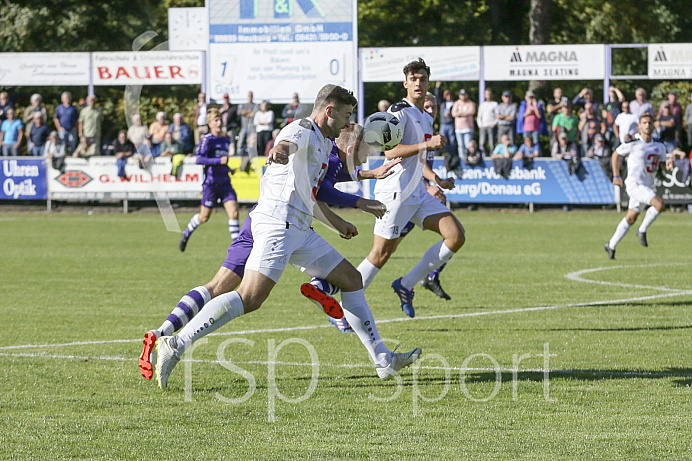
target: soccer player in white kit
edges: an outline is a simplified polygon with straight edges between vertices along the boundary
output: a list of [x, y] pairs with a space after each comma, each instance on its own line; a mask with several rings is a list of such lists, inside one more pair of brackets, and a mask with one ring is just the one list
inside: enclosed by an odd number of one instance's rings
[[424, 229], [433, 230], [444, 238], [430, 247], [412, 270], [391, 284], [400, 299], [402, 310], [410, 317], [416, 316], [413, 304], [413, 287], [431, 271], [448, 262], [465, 242], [464, 230], [461, 224], [440, 200], [427, 193], [423, 178], [443, 188], [450, 189], [455, 185], [453, 177], [443, 180], [436, 175], [427, 163], [428, 155], [433, 155], [434, 150], [445, 145], [446, 139], [439, 134], [433, 134], [433, 117], [424, 110], [425, 98], [428, 91], [430, 70], [422, 58], [404, 66], [406, 98], [390, 107], [388, 111], [398, 118], [403, 128], [402, 142], [396, 147], [385, 153], [386, 163], [400, 157], [402, 162], [392, 170], [396, 172], [384, 179], [376, 181], [375, 198], [386, 205], [387, 213], [375, 223], [373, 247], [366, 259], [359, 265], [358, 270], [362, 274], [364, 288], [368, 286], [396, 249], [401, 232], [409, 221]]
[[163, 336], [156, 342], [157, 352], [156, 374], [159, 386], [166, 389], [170, 374], [186, 350], [196, 341], [241, 315], [257, 310], [267, 298], [289, 263], [311, 276], [320, 278], [341, 289], [344, 314], [373, 360], [379, 378], [387, 379], [397, 375], [400, 369], [411, 364], [419, 357], [421, 351], [418, 347], [407, 353], [393, 353], [384, 344], [379, 336], [375, 322], [365, 298], [360, 275], [357, 270], [311, 228], [315, 204], [331, 225], [346, 239], [357, 235], [357, 229], [330, 211], [326, 205], [314, 200], [326, 171], [333, 140], [349, 123], [356, 100], [350, 91], [335, 85], [327, 85], [319, 91], [311, 116], [291, 123], [281, 131], [268, 158], [269, 164], [261, 180], [259, 204], [251, 214], [254, 244], [246, 264], [244, 276], [237, 290], [214, 298], [175, 336]]
[[[626, 215], [618, 225], [610, 241], [606, 243], [604, 247], [610, 259], [615, 259], [615, 250], [617, 245], [637, 219], [641, 210], [642, 204], [650, 205], [638, 230], [637, 235], [641, 245], [647, 247], [647, 229], [664, 209], [664, 201], [656, 195], [654, 188], [654, 176], [661, 161], [665, 161], [666, 169], [673, 169], [673, 158], [667, 158], [665, 146], [661, 143], [653, 141], [651, 135], [654, 128], [653, 117], [648, 113], [643, 113], [639, 119], [638, 133], [634, 141], [621, 144], [612, 155], [612, 162], [613, 172], [619, 172], [620, 158], [627, 157], [628, 174], [625, 183], [627, 193], [630, 198]], [[615, 175], [612, 183], [617, 186], [623, 186], [622, 177]]]

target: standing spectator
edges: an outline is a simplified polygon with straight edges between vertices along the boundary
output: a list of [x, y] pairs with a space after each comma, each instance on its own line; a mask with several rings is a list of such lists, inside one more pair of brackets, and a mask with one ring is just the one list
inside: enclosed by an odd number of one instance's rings
[[[681, 104], [677, 100], [677, 92], [670, 90], [667, 95], [670, 114], [674, 117], [675, 123], [675, 128], [674, 132], [675, 136], [675, 141], [679, 147], [681, 146], [682, 138], [682, 130], [683, 122], [682, 118], [683, 114], [683, 110]], [[663, 111], [664, 106], [662, 103], [659, 107], [658, 116], [659, 122]]]
[[74, 157], [89, 158], [96, 155], [96, 145], [90, 142], [89, 138], [81, 137], [80, 142], [75, 150], [72, 155]]
[[175, 113], [173, 117], [173, 122], [169, 127], [169, 132], [172, 136], [172, 139], [178, 143], [181, 150], [181, 154], [185, 154], [192, 153], [193, 149], [193, 136], [187, 123], [184, 122], [183, 117], [181, 113]]
[[594, 138], [594, 145], [588, 150], [587, 155], [588, 158], [597, 158], [601, 167], [608, 178], [611, 182], [613, 177], [612, 166], [612, 153], [610, 147], [606, 144], [604, 136], [598, 133]]
[[581, 140], [582, 156], [585, 156], [594, 143], [594, 139], [597, 133], [603, 135], [605, 132], [605, 124], [595, 111], [593, 104], [591, 102], [587, 102], [584, 107], [584, 109], [580, 115], [579, 120], [578, 128], [581, 134]]
[[558, 133], [558, 142], [553, 145], [551, 154], [552, 158], [564, 160], [568, 162], [568, 171], [570, 175], [574, 174], [580, 166], [581, 160], [578, 151], [577, 142], [569, 141], [568, 134], [564, 132]]
[[25, 133], [26, 138], [30, 139], [29, 131], [31, 127], [34, 122], [34, 114], [38, 112], [42, 115], [43, 124], [47, 124], [48, 119], [47, 114], [45, 107], [41, 105], [42, 99], [41, 95], [35, 92], [30, 98], [30, 105], [25, 108], [22, 120], [26, 128]]
[[379, 101], [377, 107], [379, 112], [386, 112], [389, 108], [391, 105], [389, 101], [384, 99]]
[[50, 129], [45, 123], [42, 112], [33, 112], [33, 120], [28, 128], [28, 137], [27, 150], [29, 155], [36, 156], [42, 156], [43, 152], [44, 146], [50, 133]]
[[241, 121], [237, 144], [236, 155], [244, 156], [248, 155], [247, 149], [248, 139], [255, 131], [253, 123], [254, 114], [258, 111], [258, 105], [253, 102], [253, 92], [249, 91], [247, 98], [248, 98], [247, 102], [239, 106], [240, 120]]
[[564, 96], [561, 88], [555, 88], [553, 92], [553, 99], [547, 103], [548, 120], [547, 120], [549, 128], [550, 134], [550, 146], [554, 145], [557, 141], [557, 136], [553, 129], [553, 122], [555, 117], [562, 112], [562, 108], [568, 103], [568, 98]]
[[72, 154], [76, 148], [79, 139], [78, 135], [77, 126], [79, 115], [79, 111], [72, 103], [72, 97], [70, 92], [63, 92], [61, 96], [61, 103], [56, 109], [56, 114], [54, 119], [54, 123], [57, 130], [60, 141], [70, 147], [66, 151], [67, 155]]
[[64, 173], [65, 155], [65, 144], [59, 141], [59, 139], [57, 131], [53, 131], [49, 133], [46, 143], [44, 146], [43, 154], [46, 158], [51, 160], [52, 168], [57, 170], [61, 173]]
[[9, 100], [7, 92], [0, 92], [0, 123], [5, 121], [7, 117], [6, 113], [10, 109], [14, 108], [13, 104]]
[[691, 102], [690, 104], [688, 104], [685, 110], [685, 123], [687, 126], [687, 142], [688, 148], [692, 148], [692, 94], [691, 94], [689, 98]]
[[91, 145], [94, 145], [96, 151], [96, 155], [100, 155], [102, 126], [103, 116], [101, 109], [96, 107], [96, 97], [93, 95], [89, 95], [86, 99], [87, 106], [80, 111], [78, 122], [78, 132], [80, 139], [85, 136]]
[[116, 160], [118, 175], [121, 179], [126, 181], [128, 180], [126, 175], [125, 168], [127, 163], [127, 159], [133, 156], [135, 151], [135, 146], [131, 141], [127, 139], [127, 130], [120, 130], [117, 139], [113, 142], [112, 147]]
[[127, 139], [132, 142], [136, 149], [144, 142], [146, 137], [148, 133], [148, 129], [147, 125], [143, 125], [141, 121], [141, 116], [138, 114], [134, 114], [131, 119], [132, 123], [127, 131]]
[[[553, 130], [559, 141], [559, 135], [564, 133], [567, 137], [569, 144], [576, 143], [579, 132], [579, 121], [576, 116], [572, 114], [571, 107], [568, 101], [562, 108], [562, 112], [553, 118]], [[553, 146], [553, 147], [559, 143], [557, 141]]]
[[[477, 123], [479, 130], [479, 143], [482, 151], [486, 152], [492, 152], [494, 148], [494, 129], [498, 122], [497, 111], [498, 103], [493, 100], [493, 93], [491, 89], [486, 89], [484, 93], [484, 102], [481, 103], [478, 108]], [[489, 149], [486, 151], [486, 144], [489, 144]]]
[[533, 159], [537, 157], [541, 156], [541, 150], [539, 145], [533, 143], [533, 139], [530, 135], [524, 138], [524, 142], [519, 148], [514, 158], [514, 159], [523, 161], [523, 169], [531, 169], [533, 166]]
[[[292, 122], [296, 119], [300, 118], [302, 112], [302, 108], [300, 103], [298, 94], [294, 93], [292, 97], [292, 103], [285, 105], [282, 111], [281, 117], [284, 119], [283, 124], [285, 126]], [[258, 149], [258, 155], [264, 152]], [[257, 131], [259, 132], [259, 128]], [[259, 146], [259, 139], [258, 144]]]
[[512, 93], [509, 91], [503, 91], [502, 96], [502, 103], [498, 105], [497, 110], [498, 128], [497, 135], [500, 140], [503, 134], [507, 134], [510, 139], [510, 143], [514, 144], [514, 135], [517, 112], [517, 108], [516, 104], [512, 102]]
[[578, 108], [584, 108], [587, 103], [592, 103], [593, 107], [595, 113], [598, 113], [598, 102], [595, 101], [594, 98], [593, 90], [588, 88], [584, 88], [573, 98], [572, 105], [575, 111]]
[[505, 178], [509, 178], [512, 167], [512, 160], [517, 151], [517, 147], [509, 142], [509, 137], [506, 133], [500, 140], [500, 143], [495, 146], [491, 156], [493, 162], [495, 173]]
[[[208, 133], [207, 118], [207, 110], [206, 93], [198, 93], [198, 101], [193, 110], [193, 119], [196, 124], [194, 135], [195, 146], [199, 145], [199, 143], [204, 134]], [[155, 139], [153, 144], [156, 144]], [[162, 136], [161, 141], [164, 140]]]
[[458, 151], [458, 155], [463, 158], [466, 154], [466, 150], [469, 142], [473, 139], [474, 133], [474, 116], [476, 112], [476, 106], [474, 102], [469, 100], [467, 93], [465, 89], [459, 90], [459, 97], [452, 107], [452, 115], [455, 119], [455, 136], [457, 141]]
[[230, 139], [232, 155], [235, 153], [235, 143], [237, 138], [239, 125], [238, 110], [238, 106], [230, 103], [229, 95], [226, 92], [223, 96], [223, 102], [219, 110], [222, 120], [222, 132]]
[[658, 119], [654, 124], [659, 136], [659, 142], [663, 143], [668, 153], [672, 152], [677, 146], [675, 139], [676, 131], [676, 122], [675, 117], [671, 114], [670, 105], [667, 101], [661, 104], [659, 111], [659, 115]]
[[257, 155], [263, 155], [265, 151], [267, 143], [271, 139], [274, 121], [274, 112], [270, 110], [268, 101], [263, 101], [260, 105], [260, 110], [256, 112], [253, 121], [256, 128], [257, 138]]
[[635, 92], [635, 100], [630, 102], [630, 112], [635, 116], [638, 122], [640, 116], [645, 113], [649, 113], [654, 118], [654, 113], [653, 106], [650, 102], [646, 100], [646, 91], [642, 88], [638, 88]]
[[445, 147], [451, 157], [459, 158], [459, 153], [456, 141], [455, 128], [455, 121], [451, 111], [454, 103], [451, 91], [446, 88], [440, 96], [441, 81], [436, 81], [435, 94], [440, 115], [440, 120], [439, 131], [441, 135], [445, 137], [448, 141]]
[[155, 121], [150, 125], [148, 134], [151, 136], [151, 144], [150, 149], [152, 157], [157, 157], [160, 152], [160, 143], [165, 139], [165, 134], [169, 132], [169, 127], [166, 118], [166, 113], [162, 111], [157, 112]]
[[539, 144], [539, 138], [544, 122], [544, 114], [542, 104], [537, 100], [533, 91], [530, 90], [526, 92], [524, 101], [521, 103], [517, 119], [517, 133], [521, 133], [525, 137], [529, 136], [533, 137], [534, 144]]
[[271, 138], [267, 144], [265, 148], [264, 156], [267, 157], [269, 156], [269, 151], [274, 147], [276, 138], [280, 132], [280, 129], [276, 129], [272, 130]]
[[617, 137], [614, 130], [614, 122], [617, 117], [622, 111], [621, 105], [625, 100], [624, 94], [615, 86], [611, 85], [608, 90], [608, 100], [604, 102], [604, 106], [601, 115], [606, 126], [606, 130], [604, 136], [606, 141], [609, 145], [613, 145]]
[[624, 101], [621, 105], [622, 112], [617, 116], [614, 122], [613, 128], [619, 144], [624, 144], [634, 138], [638, 128], [638, 118], [630, 113], [630, 102]]
[[6, 112], [6, 118], [0, 126], [0, 141], [2, 144], [2, 156], [15, 156], [19, 155], [19, 151], [24, 134], [23, 131], [24, 126], [21, 120], [14, 117], [14, 108], [9, 108]]

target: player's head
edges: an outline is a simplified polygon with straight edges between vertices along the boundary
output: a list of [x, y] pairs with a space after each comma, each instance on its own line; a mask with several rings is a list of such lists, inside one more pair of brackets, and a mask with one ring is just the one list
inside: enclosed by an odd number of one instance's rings
[[217, 108], [211, 108], [207, 110], [207, 123], [213, 135], [217, 135], [221, 128], [221, 119], [219, 111]]
[[638, 129], [641, 134], [650, 135], [652, 134], [654, 127], [653, 117], [649, 112], [640, 115]]
[[[366, 161], [367, 157], [370, 153], [370, 148], [367, 143], [363, 141], [364, 131], [362, 126], [352, 121], [340, 134], [335, 140], [340, 152], [340, 157], [348, 167], [360, 165]], [[350, 172], [353, 169], [349, 168]]]
[[319, 92], [316, 98], [314, 108], [311, 116], [323, 132], [326, 137], [336, 138], [342, 130], [349, 124], [349, 120], [353, 112], [353, 107], [357, 104], [357, 100], [351, 91], [337, 85], [327, 84]]
[[431, 92], [427, 92], [425, 98], [423, 109], [431, 115], [435, 119], [437, 115], [438, 111], [437, 101], [435, 97]]
[[430, 69], [422, 58], [418, 58], [418, 60], [412, 61], [404, 66], [403, 71], [405, 77], [404, 86], [407, 90], [407, 98], [412, 101], [424, 101], [425, 94], [427, 93], [429, 86]]

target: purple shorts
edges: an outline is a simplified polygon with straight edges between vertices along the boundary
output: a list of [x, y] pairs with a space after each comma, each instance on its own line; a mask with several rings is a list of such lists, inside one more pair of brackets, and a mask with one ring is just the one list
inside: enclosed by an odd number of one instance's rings
[[223, 185], [211, 185], [203, 184], [203, 195], [201, 203], [202, 206], [208, 208], [214, 208], [219, 199], [222, 203], [229, 201], [237, 201], [237, 195], [231, 184]]
[[405, 237], [415, 227], [415, 225], [413, 222], [409, 221], [401, 232], [400, 235], [401, 238]]
[[251, 220], [250, 216], [247, 216], [240, 231], [239, 235], [228, 248], [227, 256], [222, 266], [232, 271], [242, 278], [244, 274], [245, 265], [252, 249], [254, 241], [251, 230]]

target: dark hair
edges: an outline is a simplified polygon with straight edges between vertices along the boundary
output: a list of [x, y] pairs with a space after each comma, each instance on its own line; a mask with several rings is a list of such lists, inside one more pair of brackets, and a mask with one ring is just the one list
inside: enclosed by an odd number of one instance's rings
[[332, 103], [339, 103], [353, 107], [357, 104], [357, 100], [351, 91], [337, 85], [327, 84], [319, 91], [316, 99], [314, 108], [318, 110], [323, 108]]
[[422, 58], [418, 58], [418, 60], [409, 62], [403, 69], [403, 72], [406, 78], [410, 73], [416, 73], [422, 71], [420, 70], [425, 70], [428, 76], [430, 76], [430, 69]]
[[651, 119], [653, 122], [653, 117], [650, 113], [646, 112], [642, 114], [641, 114], [639, 118], [639, 122], [641, 123], [642, 119], [647, 118]]

